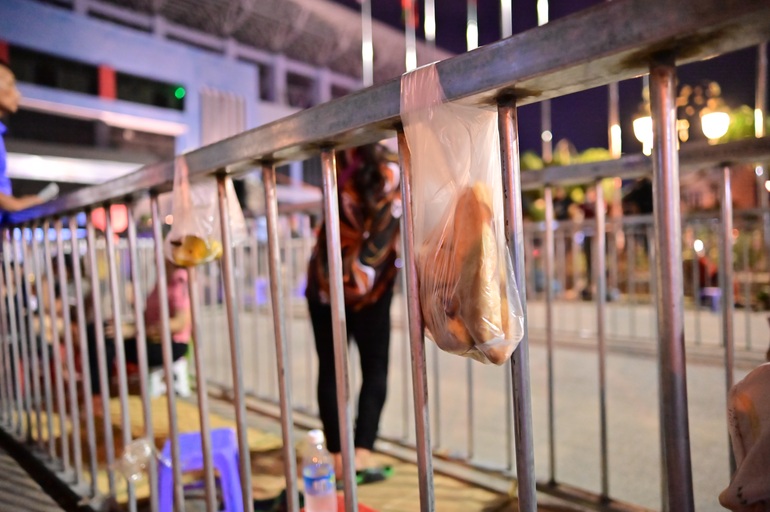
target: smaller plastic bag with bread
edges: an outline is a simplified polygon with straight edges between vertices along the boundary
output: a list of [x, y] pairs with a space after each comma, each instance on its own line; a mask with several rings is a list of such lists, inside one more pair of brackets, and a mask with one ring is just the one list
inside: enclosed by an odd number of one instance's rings
[[510, 256], [503, 230], [502, 180], [496, 111], [446, 102], [435, 63], [403, 75], [401, 85], [401, 117], [411, 156], [414, 238], [421, 308], [427, 335], [443, 350], [487, 363], [502, 364], [509, 358], [523, 336], [523, 314]]
[[[219, 259], [223, 252], [216, 177], [209, 177], [190, 183], [187, 163], [183, 155], [175, 160], [174, 184], [172, 194], [172, 216], [171, 229], [165, 239], [164, 250], [167, 259], [177, 265], [183, 267], [191, 267]], [[245, 220], [231, 181], [227, 180], [226, 189], [231, 240], [233, 245], [243, 242], [247, 236]]]

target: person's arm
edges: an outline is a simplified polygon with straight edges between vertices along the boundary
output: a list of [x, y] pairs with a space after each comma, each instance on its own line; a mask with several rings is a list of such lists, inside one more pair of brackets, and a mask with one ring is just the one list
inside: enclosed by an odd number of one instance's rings
[[42, 204], [43, 201], [36, 195], [31, 195], [23, 196], [18, 198], [11, 195], [0, 193], [0, 210], [10, 212], [16, 212]]

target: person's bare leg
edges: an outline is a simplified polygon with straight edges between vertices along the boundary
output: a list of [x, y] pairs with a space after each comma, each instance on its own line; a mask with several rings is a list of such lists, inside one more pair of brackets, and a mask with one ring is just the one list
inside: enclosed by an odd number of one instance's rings
[[372, 452], [370, 450], [363, 448], [355, 448], [355, 464], [356, 470], [368, 469], [371, 465]]
[[342, 457], [341, 453], [332, 453], [334, 464], [335, 475], [338, 480], [342, 479], [343, 472], [343, 468]]

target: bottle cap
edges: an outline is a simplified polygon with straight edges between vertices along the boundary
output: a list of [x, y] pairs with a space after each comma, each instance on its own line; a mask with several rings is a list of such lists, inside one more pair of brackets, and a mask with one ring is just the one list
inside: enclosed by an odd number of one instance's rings
[[308, 432], [308, 438], [309, 442], [315, 445], [322, 444], [325, 442], [325, 437], [323, 431], [318, 429], [315, 429]]

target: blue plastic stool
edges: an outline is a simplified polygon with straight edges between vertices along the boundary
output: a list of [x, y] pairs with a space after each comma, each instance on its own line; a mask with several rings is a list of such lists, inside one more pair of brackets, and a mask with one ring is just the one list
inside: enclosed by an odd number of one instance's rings
[[[240, 483], [238, 444], [235, 431], [231, 427], [211, 430], [211, 449], [214, 468], [218, 471], [222, 496], [224, 500], [224, 512], [244, 512], [241, 481]], [[195, 471], [203, 469], [203, 458], [200, 432], [191, 432], [179, 434], [180, 462], [183, 472]], [[173, 472], [171, 467], [164, 464], [159, 464], [159, 508], [161, 512], [173, 512]], [[171, 448], [170, 441], [166, 441], [162, 452], [164, 460], [171, 460]]]

